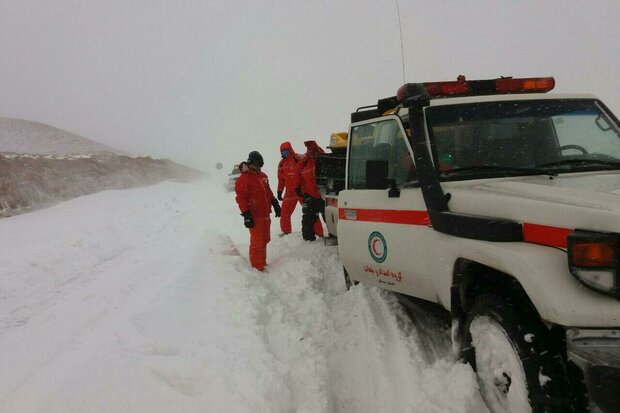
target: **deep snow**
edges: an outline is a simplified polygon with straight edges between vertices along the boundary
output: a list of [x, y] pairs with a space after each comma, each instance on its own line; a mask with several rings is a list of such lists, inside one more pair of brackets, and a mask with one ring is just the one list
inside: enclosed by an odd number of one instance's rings
[[[166, 182], [150, 187], [119, 191], [108, 191], [81, 197], [44, 210], [0, 220], [0, 412], [367, 412], [485, 412], [472, 369], [433, 347], [410, 320], [391, 294], [362, 285], [346, 290], [336, 248], [302, 241], [299, 232], [279, 239], [277, 218], [272, 225], [273, 239], [268, 248], [268, 268], [263, 274], [249, 268], [247, 257], [248, 236], [234, 202], [234, 194], [224, 192], [224, 177], [218, 176], [209, 181], [189, 184]], [[294, 230], [299, 230], [299, 211], [295, 211]]]

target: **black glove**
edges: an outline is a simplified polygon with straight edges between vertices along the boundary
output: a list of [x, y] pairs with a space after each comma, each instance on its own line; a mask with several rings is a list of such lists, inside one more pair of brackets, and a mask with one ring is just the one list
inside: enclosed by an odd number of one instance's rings
[[303, 203], [311, 208], [314, 208], [314, 198], [310, 195], [306, 193], [304, 193], [303, 196]]
[[246, 228], [251, 228], [255, 226], [254, 221], [250, 211], [246, 211], [241, 214], [244, 218], [244, 224]]
[[277, 199], [274, 198], [272, 201], [272, 205], [274, 210], [275, 216], [276, 217], [280, 217], [281, 215], [281, 208], [279, 204]]
[[300, 197], [302, 196], [302, 194], [301, 187], [296, 187], [295, 190], [296, 195]]
[[282, 198], [283, 191], [277, 191], [277, 198], [280, 202], [281, 201], [283, 200], [283, 196]]

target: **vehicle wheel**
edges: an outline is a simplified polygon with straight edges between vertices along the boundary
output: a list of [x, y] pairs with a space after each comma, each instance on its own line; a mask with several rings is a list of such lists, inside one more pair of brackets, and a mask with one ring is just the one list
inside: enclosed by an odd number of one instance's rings
[[352, 286], [352, 282], [348, 273], [344, 267], [343, 266], [344, 278], [347, 291], [350, 290], [351, 286]]
[[468, 316], [465, 326], [465, 346], [463, 355], [477, 373], [481, 394], [491, 413], [563, 413], [588, 411], [586, 406], [576, 406], [575, 390], [568, 381], [565, 362], [556, 341], [538, 318], [537, 314], [519, 300], [491, 295], [482, 295], [477, 299]]
[[357, 281], [352, 281], [346, 269], [343, 266], [344, 278], [347, 291], [350, 290], [351, 286], [359, 284], [359, 282]]

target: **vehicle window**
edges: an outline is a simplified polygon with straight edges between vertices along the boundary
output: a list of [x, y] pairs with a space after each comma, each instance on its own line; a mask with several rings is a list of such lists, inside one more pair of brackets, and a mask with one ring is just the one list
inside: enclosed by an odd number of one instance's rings
[[407, 139], [403, 134], [400, 128], [396, 134], [394, 146], [395, 154], [393, 167], [389, 169], [391, 172], [390, 178], [395, 179], [396, 185], [399, 187], [418, 181], [418, 177], [414, 161], [408, 146], [407, 143]]
[[477, 178], [481, 175], [498, 174], [509, 175], [539, 168], [557, 168], [557, 173], [610, 168], [613, 163], [620, 163], [620, 134], [617, 126], [598, 106], [594, 100], [542, 100], [534, 101], [492, 102], [458, 105], [430, 107], [426, 111], [436, 167], [444, 179], [467, 172], [466, 178]]
[[406, 139], [396, 119], [388, 119], [380, 122], [353, 127], [351, 133], [348, 184], [348, 189], [366, 189], [366, 160], [388, 160], [388, 179], [394, 179], [398, 186], [417, 179], [414, 163], [407, 145]]
[[[553, 117], [553, 121], [558, 137], [560, 147], [570, 145], [577, 145], [582, 147], [590, 153], [607, 154], [620, 159], [620, 146], [618, 143], [618, 132], [614, 130], [609, 122], [596, 111], [582, 111], [580, 112], [569, 113]], [[573, 154], [580, 152], [580, 149], [569, 148], [564, 151], [572, 151]]]

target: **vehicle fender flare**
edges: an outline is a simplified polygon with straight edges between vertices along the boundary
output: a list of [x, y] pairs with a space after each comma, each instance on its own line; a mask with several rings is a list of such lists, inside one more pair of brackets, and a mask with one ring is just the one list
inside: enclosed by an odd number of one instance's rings
[[452, 276], [451, 295], [451, 312], [454, 317], [460, 318], [464, 317], [474, 303], [478, 295], [491, 293], [514, 296], [524, 299], [529, 306], [535, 311], [537, 311], [524, 288], [518, 279], [513, 275], [471, 259], [460, 257], [454, 263]]

